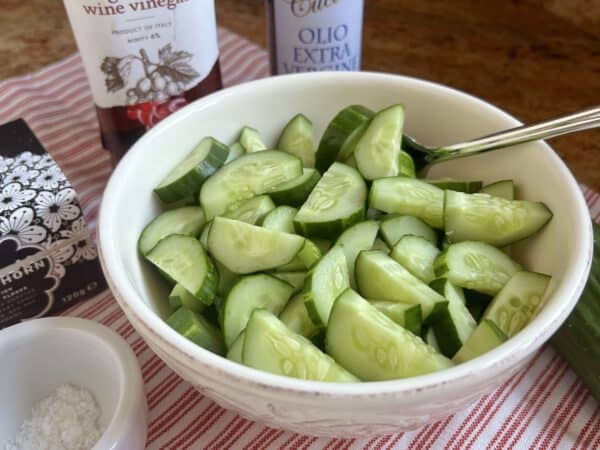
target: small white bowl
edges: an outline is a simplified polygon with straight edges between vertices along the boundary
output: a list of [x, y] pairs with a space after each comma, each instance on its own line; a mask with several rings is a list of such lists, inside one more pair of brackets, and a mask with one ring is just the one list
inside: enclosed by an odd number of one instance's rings
[[135, 450], [144, 448], [147, 434], [147, 406], [143, 388], [141, 372], [135, 355], [127, 343], [117, 334], [108, 328], [91, 321], [77, 318], [59, 317], [38, 319], [15, 325], [0, 331], [0, 448], [4, 448], [6, 442], [15, 438], [23, 421], [30, 417], [34, 405], [51, 394], [59, 386], [69, 383], [92, 392], [102, 411], [99, 425], [104, 432], [93, 449], [97, 450]]
[[430, 171], [430, 177], [448, 176], [489, 182], [509, 178], [514, 179], [523, 198], [545, 202], [554, 213], [554, 218], [538, 235], [514, 246], [514, 254], [528, 269], [551, 274], [553, 278], [544, 306], [534, 320], [507, 342], [481, 357], [449, 369], [413, 378], [381, 382], [342, 384], [306, 381], [265, 373], [229, 361], [197, 346], [177, 333], [165, 323], [167, 286], [138, 254], [136, 244], [141, 230], [161, 210], [152, 190], [203, 136], [211, 135], [227, 144], [236, 140], [241, 126], [248, 125], [259, 129], [267, 143], [275, 142], [285, 123], [297, 113], [303, 113], [313, 121], [317, 140], [329, 121], [340, 109], [350, 104], [363, 104], [376, 110], [398, 102], [406, 106], [406, 132], [425, 144], [434, 145], [448, 144], [518, 125], [517, 120], [488, 103], [453, 89], [421, 80], [393, 75], [359, 72], [320, 72], [268, 78], [227, 89], [204, 98], [175, 113], [147, 133], [125, 156], [114, 172], [104, 193], [99, 220], [99, 241], [102, 264], [108, 283], [131, 323], [154, 351], [172, 368], [208, 396], [225, 406], [269, 425], [312, 435], [343, 436], [373, 435], [412, 429], [439, 419], [466, 407], [513, 376], [552, 335], [572, 310], [585, 284], [591, 263], [592, 231], [589, 213], [578, 185], [565, 165], [547, 144], [538, 142], [439, 164]]

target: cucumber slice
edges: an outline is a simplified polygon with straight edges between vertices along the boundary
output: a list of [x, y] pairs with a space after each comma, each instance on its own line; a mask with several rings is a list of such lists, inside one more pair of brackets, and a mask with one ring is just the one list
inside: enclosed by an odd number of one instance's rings
[[482, 241], [500, 247], [506, 246], [535, 234], [549, 222], [552, 217], [551, 211], [542, 203], [536, 202], [509, 200], [485, 194], [468, 194], [445, 190], [444, 222], [446, 233], [451, 242], [458, 242], [471, 240]]
[[279, 318], [290, 330], [307, 338], [307, 339], [311, 339], [318, 335], [322, 328], [316, 325], [311, 319], [305, 305], [305, 296], [303, 293], [299, 293], [292, 297], [279, 316]]
[[497, 197], [503, 198], [507, 200], [515, 200], [515, 188], [513, 180], [501, 180], [496, 182], [492, 183], [481, 188], [480, 192]]
[[373, 246], [375, 240], [379, 229], [378, 223], [374, 221], [365, 221], [352, 226], [343, 232], [336, 241], [335, 245], [341, 246], [345, 254], [350, 280], [350, 286], [354, 289], [356, 288], [355, 273], [354, 274], [355, 261], [359, 253], [364, 250], [370, 250]]
[[320, 250], [312, 241], [305, 239], [304, 245], [299, 252], [290, 263], [285, 264], [277, 268], [276, 270], [285, 272], [298, 271], [304, 271], [313, 267], [317, 262], [321, 258], [322, 254]]
[[180, 284], [176, 284], [170, 292], [168, 297], [169, 303], [173, 311], [175, 311], [181, 307], [184, 307], [198, 313], [202, 313], [206, 306], [203, 302], [199, 300], [195, 297]]
[[289, 206], [279, 206], [268, 213], [265, 217], [262, 224], [263, 227], [272, 230], [295, 234], [293, 220], [298, 211], [297, 209]]
[[424, 180], [429, 183], [441, 189], [445, 190], [449, 190], [467, 193], [475, 193], [480, 191], [483, 185], [482, 181], [464, 180], [459, 180], [452, 178], [439, 178], [441, 179], [429, 180]]
[[415, 164], [411, 156], [406, 152], [400, 149], [398, 156], [398, 175], [413, 178], [417, 177], [416, 176]]
[[294, 225], [297, 232], [308, 237], [333, 238], [350, 226], [364, 219], [367, 190], [365, 182], [357, 171], [343, 164], [335, 162], [323, 175], [297, 214], [294, 220]]
[[212, 352], [220, 355], [224, 355], [226, 350], [223, 339], [219, 330], [205, 318], [199, 314], [184, 307], [181, 307], [166, 319], [166, 323], [172, 328], [180, 334], [196, 344]]
[[475, 329], [469, 338], [451, 360], [458, 364], [463, 363], [482, 355], [492, 350], [500, 345], [508, 339], [501, 329], [497, 327], [493, 321], [484, 318], [479, 325]]
[[243, 354], [243, 348], [245, 336], [245, 332], [243, 330], [230, 347], [226, 355], [227, 359], [240, 364], [243, 364], [242, 358]]
[[302, 160], [304, 167], [312, 168], [315, 164], [315, 150], [313, 142], [313, 124], [307, 117], [302, 114], [296, 114], [287, 124], [284, 128], [276, 146], [278, 149], [296, 156]]
[[371, 249], [371, 250], [375, 250], [380, 251], [387, 255], [389, 254], [391, 250], [390, 249], [384, 241], [379, 238], [376, 238]]
[[361, 294], [368, 298], [414, 304], [420, 304], [425, 319], [436, 309], [446, 304], [446, 300], [427, 285], [414, 276], [392, 258], [379, 251], [363, 251], [358, 255], [355, 268], [357, 285]]
[[404, 235], [394, 247], [390, 255], [393, 259], [399, 263], [413, 275], [428, 284], [435, 279], [433, 267], [435, 260], [440, 252], [436, 246], [426, 239], [422, 237], [411, 235]]
[[238, 140], [241, 145], [247, 153], [252, 153], [262, 151], [267, 149], [266, 145], [263, 141], [261, 137], [259, 132], [255, 129], [250, 127], [244, 127], [241, 132]]
[[235, 144], [230, 145], [229, 150], [230, 148], [229, 154], [224, 164], [227, 164], [235, 160], [241, 156], [245, 154], [245, 150], [243, 146], [238, 142], [233, 143]]
[[397, 176], [399, 172], [400, 153], [404, 120], [404, 107], [400, 105], [395, 105], [378, 112], [371, 120], [368, 126], [357, 143], [354, 154], [358, 169], [363, 177], [370, 181], [380, 178]]
[[521, 271], [514, 274], [492, 301], [484, 313], [483, 319], [488, 319], [494, 322], [509, 338], [513, 336], [528, 324], [542, 305], [544, 296], [551, 279], [550, 275], [525, 271]]
[[345, 160], [352, 155], [355, 146], [358, 140], [364, 131], [369, 121], [373, 116], [374, 112], [364, 106], [358, 105], [351, 105], [340, 111], [332, 120], [329, 124], [322, 137], [316, 153], [316, 167], [321, 173], [325, 172], [334, 161], [339, 160]]
[[146, 255], [160, 240], [170, 235], [175, 234], [196, 237], [199, 235], [204, 225], [204, 216], [201, 208], [192, 206], [174, 209], [164, 212], [150, 222], [143, 230], [138, 241], [138, 249], [142, 255]]
[[308, 168], [304, 168], [301, 176], [273, 187], [269, 192], [269, 194], [273, 200], [278, 205], [300, 206], [307, 199], [311, 192], [318, 182], [320, 178], [320, 174], [314, 169]]
[[269, 212], [275, 209], [275, 205], [268, 195], [262, 195], [250, 199], [242, 203], [237, 207], [224, 215], [225, 217], [241, 221], [255, 225], [259, 223]]
[[381, 234], [387, 244], [392, 247], [404, 236], [409, 235], [418, 236], [423, 238], [435, 245], [437, 245], [438, 237], [435, 231], [421, 220], [412, 216], [388, 216], [382, 220], [380, 227]]
[[441, 350], [434, 331], [433, 327], [429, 326], [431, 327], [428, 327], [425, 333], [424, 341], [431, 347], [436, 351], [441, 354]]
[[571, 314], [551, 339], [552, 346], [569, 364], [572, 369], [584, 382], [589, 388], [596, 400], [600, 401], [600, 344], [600, 307], [600, 255], [600, 225], [593, 223], [594, 242], [593, 257], [590, 275], [582, 295]]
[[346, 382], [355, 382], [360, 381], [340, 366], [329, 356], [322, 352], [304, 337], [291, 331], [276, 317], [266, 310], [258, 309], [253, 312], [246, 329], [243, 348], [243, 363], [248, 366], [268, 372], [280, 375], [315, 381]]
[[396, 323], [414, 334], [420, 336], [422, 329], [423, 320], [421, 307], [420, 305], [408, 304], [398, 302], [380, 301], [370, 301], [372, 305]]
[[219, 280], [218, 274], [211, 260], [198, 240], [192, 237], [177, 235], [170, 235], [159, 242], [146, 256], [151, 263], [173, 280], [181, 285], [195, 297], [209, 306], [213, 301]]
[[450, 358], [454, 356], [469, 338], [477, 326], [476, 322], [465, 305], [465, 299], [461, 288], [453, 285], [447, 279], [437, 279], [430, 286], [445, 297], [448, 301], [448, 307], [443, 309], [437, 313], [432, 324], [432, 328], [434, 332], [442, 354]]
[[373, 181], [369, 197], [369, 206], [390, 213], [396, 213], [415, 216], [434, 228], [443, 228], [444, 192], [443, 190], [424, 181], [405, 177], [391, 177]]
[[338, 295], [349, 287], [349, 279], [348, 268], [345, 255], [343, 249], [339, 246], [335, 246], [325, 255], [324, 255], [311, 271], [306, 281], [304, 290], [305, 300], [305, 305], [310, 317], [316, 325], [323, 326], [327, 325], [332, 305]]
[[278, 315], [286, 304], [294, 288], [286, 282], [266, 274], [257, 274], [243, 277], [233, 286], [226, 298], [223, 307], [223, 333], [226, 345], [230, 347], [238, 336], [244, 329], [254, 309], [263, 308]]
[[208, 240], [208, 246], [212, 255], [229, 270], [235, 273], [244, 274], [277, 268], [292, 261], [304, 246], [305, 239], [299, 236], [266, 229], [261, 227], [222, 217], [216, 217], [211, 225]]
[[207, 137], [202, 140], [186, 158], [175, 167], [161, 182], [154, 191], [163, 202], [168, 203], [174, 202], [197, 193], [205, 180], [224, 164], [229, 154], [229, 148], [212, 137]]
[[308, 275], [308, 273], [304, 271], [298, 271], [296, 272], [275, 272], [271, 273], [271, 275], [290, 284], [294, 289], [294, 293], [299, 292], [303, 287], [306, 279]]
[[437, 277], [446, 278], [455, 285], [490, 295], [496, 295], [514, 274], [521, 270], [521, 266], [500, 250], [488, 244], [481, 242], [467, 241], [451, 245], [439, 255], [434, 264], [434, 271]]
[[365, 381], [387, 380], [421, 375], [453, 366], [452, 362], [423, 342], [420, 338], [398, 325], [349, 288], [335, 302], [327, 329], [326, 340], [327, 351], [338, 363]]
[[205, 214], [206, 220], [210, 220], [216, 216], [221, 215], [240, 202], [261, 194], [267, 193], [272, 187], [300, 176], [302, 172], [302, 165], [299, 159], [291, 155], [275, 150], [266, 150], [258, 153], [253, 153], [244, 155], [224, 166], [219, 170], [204, 183], [200, 191], [200, 202]]

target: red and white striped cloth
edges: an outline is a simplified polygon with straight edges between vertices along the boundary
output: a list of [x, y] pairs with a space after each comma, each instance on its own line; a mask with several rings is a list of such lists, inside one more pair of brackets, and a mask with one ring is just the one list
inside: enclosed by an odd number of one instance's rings
[[[149, 408], [148, 449], [319, 449], [338, 450], [342, 449], [509, 448], [562, 448], [600, 449], [600, 407], [564, 361], [549, 346], [539, 352], [523, 371], [495, 391], [481, 398], [472, 408], [410, 433], [400, 433], [371, 439], [339, 440], [309, 437], [265, 427], [223, 409], [197, 391], [168, 368], [146, 345], [129, 323], [109, 291], [72, 308], [65, 314], [94, 320], [112, 328], [125, 338], [138, 356], [143, 375]], [[34, 74], [0, 82], [0, 123], [23, 116], [76, 188], [90, 227], [95, 228], [101, 195], [110, 172], [109, 154], [100, 146], [98, 127], [91, 94], [79, 56], [74, 55]], [[264, 50], [226, 30], [220, 29], [219, 36], [224, 84], [227, 86], [268, 75], [267, 56]], [[600, 221], [600, 195], [582, 186], [593, 219]]]

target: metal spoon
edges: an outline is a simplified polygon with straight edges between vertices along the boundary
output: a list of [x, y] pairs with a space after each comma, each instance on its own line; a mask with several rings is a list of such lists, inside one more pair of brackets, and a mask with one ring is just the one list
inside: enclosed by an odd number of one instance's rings
[[520, 126], [456, 144], [434, 148], [424, 146], [408, 135], [403, 135], [402, 148], [412, 156], [415, 163], [415, 167], [417, 171], [437, 162], [471, 155], [540, 139], [547, 139], [561, 135], [600, 126], [600, 105], [584, 111], [531, 125]]

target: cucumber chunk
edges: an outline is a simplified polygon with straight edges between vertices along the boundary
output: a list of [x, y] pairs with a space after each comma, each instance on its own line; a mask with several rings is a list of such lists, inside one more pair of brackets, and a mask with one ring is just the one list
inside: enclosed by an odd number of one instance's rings
[[467, 193], [475, 193], [480, 191], [483, 185], [482, 181], [464, 180], [459, 180], [451, 178], [439, 178], [441, 179], [428, 180], [424, 180], [429, 183], [441, 189], [445, 190], [449, 190]]
[[324, 255], [311, 271], [306, 281], [304, 290], [305, 304], [311, 319], [319, 326], [327, 326], [332, 305], [338, 295], [349, 287], [349, 277], [345, 254], [342, 248], [338, 246], [334, 246], [326, 255]]
[[465, 241], [460, 243], [450, 245], [446, 250], [439, 255], [434, 264], [434, 271], [437, 277], [446, 278], [457, 286], [490, 295], [496, 295], [514, 274], [521, 269], [521, 266], [500, 250], [488, 244], [481, 242]]
[[208, 246], [212, 255], [231, 272], [243, 274], [272, 269], [291, 262], [304, 246], [305, 239], [299, 236], [266, 229], [261, 227], [234, 220], [221, 217], [216, 217], [211, 225], [208, 240]]
[[304, 245], [292, 261], [286, 264], [279, 266], [276, 271], [290, 272], [295, 271], [305, 271], [313, 267], [322, 256], [320, 249], [314, 243], [308, 239], [305, 238]]
[[211, 220], [216, 216], [221, 215], [240, 202], [261, 194], [265, 194], [273, 187], [286, 181], [296, 178], [302, 174], [302, 165], [299, 159], [286, 153], [275, 150], [267, 150], [256, 153], [246, 154], [222, 167], [202, 185], [199, 198], [207, 220]]
[[271, 230], [294, 234], [295, 232], [293, 220], [298, 211], [297, 209], [289, 206], [278, 206], [266, 215], [262, 223], [263, 227]]
[[230, 347], [238, 336], [245, 328], [253, 309], [263, 308], [278, 316], [292, 294], [293, 287], [286, 282], [266, 274], [257, 274], [243, 277], [231, 288], [223, 306], [223, 333], [226, 345]]
[[138, 241], [138, 249], [142, 255], [146, 255], [161, 239], [174, 234], [196, 237], [199, 235], [204, 225], [204, 215], [200, 207], [188, 206], [166, 211], [162, 213], [148, 224], [143, 230]]
[[352, 105], [343, 109], [332, 119], [324, 133], [319, 144], [316, 154], [316, 167], [321, 173], [325, 172], [334, 161], [343, 161], [352, 155], [357, 142], [366, 128], [369, 121], [375, 113], [369, 109], [360, 105]]
[[414, 162], [410, 154], [400, 149], [398, 156], [398, 175], [412, 178], [416, 178], [416, 173], [415, 166]]
[[276, 317], [266, 310], [258, 309], [253, 312], [246, 329], [243, 348], [243, 363], [249, 367], [280, 375], [309, 380], [337, 382], [355, 382], [360, 381], [340, 366], [329, 356], [322, 352], [304, 337], [291, 331]]
[[226, 357], [231, 361], [236, 362], [243, 365], [242, 356], [243, 358], [243, 348], [245, 336], [245, 332], [243, 330], [230, 347], [227, 353]]
[[208, 251], [208, 237], [212, 223], [212, 220], [205, 224], [200, 235], [199, 240], [201, 244], [206, 251]]
[[248, 153], [252, 153], [262, 151], [267, 149], [266, 145], [263, 141], [258, 130], [250, 127], [244, 127], [241, 132], [238, 140], [244, 149]]
[[245, 154], [245, 150], [243, 146], [238, 142], [233, 143], [235, 144], [230, 145], [229, 149], [230, 149], [228, 156], [224, 164], [227, 164], [237, 159], [241, 156]]
[[311, 319], [306, 308], [305, 303], [306, 296], [302, 293], [299, 293], [292, 297], [279, 316], [279, 318], [290, 330], [307, 338], [307, 339], [311, 339], [318, 335], [322, 327], [317, 326]]
[[183, 161], [178, 164], [161, 182], [154, 191], [163, 202], [168, 203], [177, 201], [197, 193], [205, 180], [224, 164], [229, 154], [229, 148], [225, 145], [210, 136], [202, 140]]
[[475, 329], [469, 338], [455, 355], [452, 359], [457, 364], [465, 362], [487, 353], [500, 345], [507, 340], [507, 336], [496, 325], [493, 321], [484, 318], [479, 325]]
[[489, 184], [481, 188], [480, 192], [497, 197], [503, 198], [507, 200], [515, 200], [515, 188], [513, 180], [501, 180], [496, 182]]
[[430, 242], [434, 245], [437, 245], [438, 238], [435, 231], [421, 220], [412, 216], [388, 216], [383, 219], [380, 226], [381, 234], [387, 244], [392, 247], [405, 235], [410, 235], [422, 237]]
[[369, 196], [369, 206], [390, 213], [415, 216], [434, 228], [443, 229], [444, 191], [439, 188], [421, 180], [403, 177], [392, 177], [374, 180]]
[[437, 312], [432, 324], [433, 330], [442, 353], [449, 358], [453, 357], [456, 353], [470, 337], [477, 325], [466, 306], [463, 292], [461, 288], [453, 285], [447, 279], [439, 279], [431, 283], [431, 287], [444, 296], [448, 301], [448, 307]]
[[[399, 172], [400, 153], [404, 120], [404, 107], [400, 105], [395, 105], [378, 112], [372, 119], [356, 145], [354, 155], [358, 169], [363, 177], [368, 180], [374, 180], [379, 178], [397, 176]], [[407, 158], [411, 157], [406, 153]]]
[[206, 306], [203, 302], [199, 300], [195, 297], [180, 284], [176, 284], [173, 288], [169, 294], [168, 299], [169, 303], [173, 312], [182, 307], [184, 307], [198, 313], [202, 313]]
[[537, 202], [509, 200], [485, 194], [468, 194], [451, 191], [445, 191], [444, 221], [446, 233], [451, 242], [459, 242], [469, 240], [482, 241], [498, 247], [506, 246], [530, 236], [537, 232], [551, 220], [552, 214], [545, 204]]
[[425, 342], [436, 351], [441, 354], [441, 350], [434, 331], [433, 326], [432, 328], [431, 326], [426, 329], [424, 339]]
[[304, 271], [298, 271], [294, 272], [272, 272], [271, 275], [290, 284], [294, 289], [294, 293], [299, 292], [303, 287], [306, 279], [308, 275], [308, 273]]
[[335, 302], [327, 329], [326, 340], [327, 351], [338, 363], [365, 381], [387, 380], [421, 375], [453, 366], [452, 362], [423, 342], [420, 338], [398, 325], [349, 288]]
[[391, 319], [397, 324], [408, 330], [417, 336], [420, 336], [422, 329], [423, 322], [421, 306], [420, 305], [408, 304], [398, 302], [382, 301], [374, 301], [370, 300], [371, 304], [377, 308], [381, 312]]
[[367, 190], [365, 182], [357, 171], [343, 164], [335, 162], [323, 175], [297, 214], [294, 220], [294, 225], [297, 232], [308, 237], [335, 238], [341, 232], [350, 226], [364, 219]]
[[413, 275], [393, 259], [379, 251], [363, 251], [358, 255], [355, 268], [357, 285], [361, 294], [367, 298], [421, 305], [423, 314], [425, 319], [437, 308], [446, 303], [446, 299]]
[[484, 314], [483, 319], [487, 319], [493, 321], [509, 338], [513, 336], [528, 324], [542, 305], [544, 296], [551, 279], [549, 275], [539, 273], [524, 271], [520, 271], [515, 273], [499, 292], [489, 305]]
[[166, 319], [166, 323], [172, 328], [180, 334], [196, 344], [212, 352], [220, 355], [224, 355], [226, 350], [223, 339], [219, 330], [205, 318], [199, 314], [184, 307], [181, 307]]
[[435, 279], [433, 267], [435, 260], [440, 252], [436, 246], [426, 239], [422, 237], [411, 235], [404, 235], [397, 243], [394, 247], [390, 255], [393, 259], [399, 263], [413, 275], [428, 284]]
[[231, 288], [233, 287], [240, 277], [239, 275], [231, 271], [217, 260], [213, 261], [219, 275], [219, 284], [217, 288], [217, 294], [224, 297], [228, 294]]
[[304, 167], [311, 168], [315, 166], [315, 150], [313, 142], [313, 124], [307, 117], [302, 114], [296, 114], [287, 124], [284, 128], [279, 139], [276, 148], [296, 156], [302, 160]]
[[159, 242], [146, 256], [149, 261], [172, 280], [180, 284], [195, 297], [209, 306], [213, 301], [219, 280], [218, 274], [211, 260], [198, 240], [192, 237], [177, 235], [170, 235]]
[[278, 205], [301, 206], [306, 200], [320, 179], [320, 175], [317, 170], [309, 168], [304, 168], [301, 176], [273, 187], [269, 192], [269, 194], [275, 203]]
[[257, 224], [271, 211], [275, 209], [275, 205], [268, 195], [262, 195], [250, 199], [242, 203], [237, 207], [224, 215], [225, 217], [245, 222], [253, 225]]
[[355, 261], [361, 251], [366, 250], [370, 250], [373, 246], [375, 240], [379, 229], [378, 223], [374, 221], [364, 221], [350, 227], [341, 234], [336, 241], [335, 245], [341, 246], [345, 254], [350, 280], [350, 286], [356, 290], [355, 269]]

